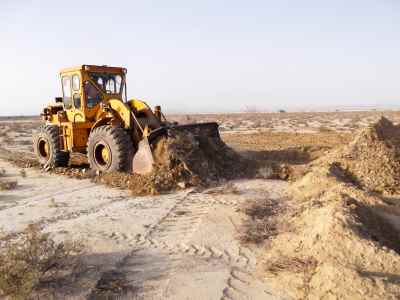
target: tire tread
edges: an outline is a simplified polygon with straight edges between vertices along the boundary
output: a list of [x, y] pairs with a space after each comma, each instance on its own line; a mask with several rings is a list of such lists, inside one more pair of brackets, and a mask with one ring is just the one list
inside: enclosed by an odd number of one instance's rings
[[96, 128], [92, 130], [89, 137], [87, 145], [88, 160], [92, 169], [97, 169], [96, 162], [93, 161], [92, 156], [94, 144], [95, 144], [97, 139], [101, 138], [107, 140], [111, 149], [112, 153], [113, 161], [108, 171], [125, 171], [129, 169], [131, 156], [133, 149], [132, 143], [130, 137], [124, 129], [120, 127], [113, 127], [108, 125], [104, 125]]

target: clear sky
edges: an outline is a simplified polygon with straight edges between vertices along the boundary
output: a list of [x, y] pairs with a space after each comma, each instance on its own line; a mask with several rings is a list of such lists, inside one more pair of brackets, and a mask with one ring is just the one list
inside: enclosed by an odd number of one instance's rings
[[1, 115], [16, 114], [36, 114], [60, 92], [59, 69], [82, 64], [103, 64], [128, 67], [128, 96], [146, 100], [152, 105], [161, 104], [166, 111], [240, 111], [248, 107], [266, 109], [331, 106], [388, 105], [400, 105], [400, 0], [288, 0], [238, 1], [204, 0], [200, 1], [180, 0], [157, 1], [79, 0], [59, 1], [51, 0], [0, 0], [0, 67]]

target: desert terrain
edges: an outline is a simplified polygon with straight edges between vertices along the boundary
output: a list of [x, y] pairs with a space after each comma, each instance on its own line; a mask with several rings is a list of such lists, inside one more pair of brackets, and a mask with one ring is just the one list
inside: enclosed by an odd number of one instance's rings
[[[219, 123], [222, 140], [242, 158], [254, 162], [254, 172], [197, 185], [185, 182], [168, 185], [169, 189], [147, 188], [147, 181], [136, 182], [134, 177], [116, 177], [98, 176], [91, 172], [84, 155], [72, 156], [69, 168], [42, 171], [33, 156], [32, 137], [42, 121], [37, 117], [0, 117], [0, 252], [25, 235], [29, 226], [35, 225], [41, 234], [46, 234], [57, 243], [68, 241], [79, 242], [78, 263], [70, 270], [36, 281], [29, 291], [32, 298], [47, 299], [400, 299], [400, 189], [396, 189], [400, 181], [400, 130], [395, 124], [400, 124], [400, 112], [371, 112], [194, 114], [166, 116], [171, 120], [186, 123], [215, 121]], [[9, 281], [0, 280], [0, 290], [4, 290]], [[19, 295], [10, 288], [9, 295]]]

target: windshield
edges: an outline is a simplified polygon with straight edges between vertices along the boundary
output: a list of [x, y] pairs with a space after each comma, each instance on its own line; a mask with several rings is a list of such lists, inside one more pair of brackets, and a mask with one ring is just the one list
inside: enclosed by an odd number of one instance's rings
[[90, 78], [93, 80], [102, 91], [108, 94], [120, 94], [122, 90], [123, 84], [122, 76], [118, 74], [104, 73], [89, 73]]

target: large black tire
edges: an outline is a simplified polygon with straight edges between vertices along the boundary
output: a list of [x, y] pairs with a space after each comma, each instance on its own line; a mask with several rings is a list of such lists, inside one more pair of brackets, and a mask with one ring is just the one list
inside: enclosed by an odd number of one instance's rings
[[94, 129], [89, 136], [87, 147], [87, 151], [88, 159], [91, 169], [102, 172], [119, 171], [129, 171], [132, 162], [133, 150], [133, 144], [127, 132], [122, 128], [105, 125]]
[[63, 151], [61, 149], [60, 140], [59, 127], [55, 125], [41, 125], [38, 133], [34, 135], [33, 140], [33, 145], [35, 154], [40, 164], [46, 169], [50, 169], [56, 167], [64, 167], [68, 165], [69, 161], [69, 152]]

